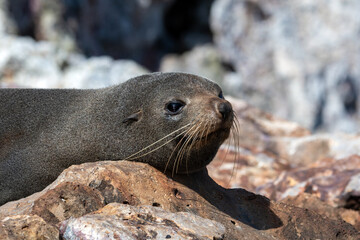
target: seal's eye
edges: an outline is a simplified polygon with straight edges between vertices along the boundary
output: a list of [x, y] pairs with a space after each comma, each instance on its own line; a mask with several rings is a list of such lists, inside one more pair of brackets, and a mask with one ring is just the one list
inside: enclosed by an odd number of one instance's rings
[[179, 101], [172, 101], [168, 103], [167, 103], [165, 107], [168, 113], [173, 114], [177, 114], [181, 111], [185, 104]]
[[224, 97], [222, 91], [221, 91], [218, 96], [219, 98], [224, 99]]

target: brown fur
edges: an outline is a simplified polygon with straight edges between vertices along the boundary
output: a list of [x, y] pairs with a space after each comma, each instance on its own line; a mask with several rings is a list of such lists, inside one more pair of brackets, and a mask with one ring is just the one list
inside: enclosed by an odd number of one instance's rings
[[[201, 136], [217, 131], [205, 140], [199, 140], [187, 154], [180, 164], [176, 172], [196, 171], [202, 169], [212, 160], [220, 145], [228, 136], [232, 118], [224, 119], [218, 109], [219, 104], [223, 103], [231, 107], [225, 100], [218, 97], [221, 90], [218, 85], [203, 78], [194, 75], [179, 73], [154, 73], [132, 79], [120, 85], [102, 89], [91, 90], [59, 89], [0, 89], [0, 205], [12, 200], [18, 199], [41, 190], [54, 180], [66, 168], [74, 164], [103, 160], [119, 160], [124, 159], [177, 129], [191, 122], [198, 124], [199, 119], [212, 123], [210, 127], [208, 123]], [[178, 153], [173, 148], [181, 141], [180, 137], [144, 157], [135, 156], [136, 161], [146, 162], [160, 169], [175, 169], [173, 160], [168, 162], [169, 157], [173, 154], [174, 158]], [[169, 115], [165, 109], [166, 103], [173, 99], [181, 100], [186, 103], [181, 113], [173, 116]]]

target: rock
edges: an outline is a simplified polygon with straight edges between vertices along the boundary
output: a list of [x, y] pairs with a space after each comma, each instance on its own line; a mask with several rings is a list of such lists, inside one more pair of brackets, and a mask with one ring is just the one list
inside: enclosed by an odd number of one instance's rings
[[232, 104], [235, 112], [236, 112], [239, 119], [245, 121], [249, 122], [253, 125], [256, 125], [263, 134], [274, 137], [301, 137], [311, 135], [309, 130], [294, 122], [292, 122], [276, 117], [272, 114], [266, 112], [252, 106], [243, 100], [230, 97], [226, 97]]
[[316, 135], [314, 136], [310, 136], [299, 138], [274, 138], [270, 139], [268, 143], [267, 150], [271, 151], [275, 153], [282, 158], [288, 159], [290, 164], [294, 167], [301, 166], [307, 166], [310, 164], [327, 157], [330, 157], [330, 142], [328, 138]]
[[11, 33], [15, 33], [15, 27], [14, 23], [10, 18], [8, 12], [7, 4], [6, 0], [0, 0], [0, 36]]
[[61, 79], [61, 71], [57, 61], [58, 51], [51, 44], [43, 42], [39, 43], [36, 43], [29, 38], [18, 38], [6, 35], [1, 37], [0, 42], [0, 50], [2, 53], [0, 57], [0, 78], [1, 82], [14, 84], [16, 86], [28, 87], [49, 88], [57, 87]]
[[360, 212], [351, 209], [339, 208], [335, 208], [326, 203], [322, 201], [316, 196], [312, 194], [307, 193], [303, 193], [293, 197], [286, 197], [282, 202], [296, 206], [314, 211], [321, 215], [334, 220], [342, 220], [347, 222], [351, 224], [357, 228], [357, 230], [360, 230]]
[[329, 158], [340, 159], [358, 154], [360, 150], [360, 137], [356, 135], [344, 134], [314, 134], [314, 135], [298, 138], [274, 138], [269, 140], [268, 145], [268, 150], [277, 154], [281, 157], [287, 159], [291, 159], [291, 164], [298, 166], [307, 166], [319, 160], [329, 157]]
[[234, 132], [235, 140], [229, 139], [220, 149], [217, 155], [208, 167], [210, 176], [219, 184], [225, 187], [237, 188], [241, 187], [247, 190], [262, 194], [274, 200], [280, 200], [291, 196], [296, 197], [305, 192], [311, 193], [332, 206], [358, 210], [360, 205], [360, 192], [359, 177], [360, 167], [359, 163], [360, 139], [358, 135], [340, 134], [312, 134], [306, 129], [297, 124], [280, 119], [253, 107], [242, 100], [226, 97], [232, 104], [239, 120], [240, 130]]
[[[266, 195], [278, 200], [291, 196], [297, 196], [304, 192], [312, 193], [317, 196], [322, 200], [334, 206], [344, 205], [342, 202], [344, 195], [348, 198], [352, 191], [348, 190], [352, 184], [350, 181], [352, 177], [354, 181], [360, 172], [360, 156], [355, 155], [348, 158], [339, 160], [329, 159], [325, 159], [307, 167], [303, 168], [295, 169], [284, 172], [276, 179], [263, 186], [259, 187], [258, 192]], [[358, 182], [354, 187], [360, 188]]]
[[[360, 209], [360, 174], [355, 174], [357, 175], [352, 175], [344, 190], [341, 194], [340, 198], [339, 205], [345, 208], [352, 209], [359, 211]], [[357, 224], [360, 225], [359, 221]]]
[[[154, 46], [162, 34], [164, 11], [174, 0], [148, 1], [142, 1], [122, 0], [121, 2], [115, 3], [99, 1], [98, 2], [78, 1], [73, 2], [65, 1], [60, 5], [64, 10], [65, 20], [56, 13], [56, 8], [51, 8], [52, 16], [59, 22], [64, 22], [66, 25], [58, 30], [76, 33], [76, 44], [86, 56], [95, 56], [108, 55], [117, 59], [119, 58], [124, 59], [130, 58], [149, 66], [156, 63], [159, 57], [157, 52], [153, 50]], [[37, 31], [43, 32], [43, 25], [37, 25]], [[43, 19], [43, 13], [39, 10], [39, 16]], [[41, 35], [45, 38], [51, 40], [48, 35]]]
[[[360, 189], [359, 179], [360, 173], [359, 136], [346, 134], [312, 134], [307, 130], [294, 123], [284, 121], [253, 107], [245, 102], [237, 99], [226, 97], [233, 105], [240, 123], [240, 131], [234, 133], [237, 141], [229, 139], [220, 149], [216, 157], [208, 166], [210, 176], [219, 184], [225, 187], [237, 188], [241, 187], [245, 189], [265, 196], [276, 201], [283, 200], [287, 203], [310, 209], [330, 218], [344, 220], [359, 229]], [[308, 202], [303, 198], [304, 194], [311, 194], [310, 199], [317, 198]], [[323, 213], [327, 211], [329, 215]]]
[[197, 0], [191, 3], [179, 0], [122, 0], [117, 2], [89, 1], [78, 1], [34, 0], [30, 2], [22, 0], [4, 0], [9, 6], [9, 15], [15, 20], [17, 29], [20, 35], [31, 36], [38, 40], [50, 41], [58, 47], [69, 50], [79, 50], [88, 57], [107, 55], [115, 59], [131, 59], [154, 71], [158, 69], [160, 58], [167, 53], [182, 52], [190, 49], [197, 45], [211, 42], [212, 38], [208, 21], [212, 0]]
[[225, 74], [225, 70], [222, 66], [220, 56], [216, 49], [213, 45], [207, 44], [208, 45], [198, 46], [190, 51], [183, 54], [182, 55], [170, 54], [163, 57], [160, 66], [160, 71], [167, 72], [186, 72], [199, 75], [212, 80], [216, 82], [222, 86], [227, 87], [222, 82]]
[[[62, 1], [36, 0], [30, 5], [29, 11], [31, 12], [32, 22], [34, 24], [33, 29], [34, 32], [33, 35], [37, 40], [46, 41], [52, 42], [58, 48], [71, 52], [77, 51], [76, 37], [74, 33], [67, 28], [67, 20], [62, 16], [66, 15], [66, 8]], [[24, 16], [14, 16], [17, 20]], [[14, 6], [11, 3], [10, 6]]]
[[357, 90], [360, 86], [360, 72], [358, 68], [360, 61], [360, 42], [353, 40], [359, 38], [360, 19], [357, 17], [360, 13], [360, 3], [355, 0], [343, 1], [339, 0], [323, 1], [274, 1], [216, 0], [212, 7], [210, 20], [215, 42], [224, 60], [234, 67], [237, 73], [231, 77], [241, 84], [236, 96], [241, 97], [251, 104], [266, 110], [282, 118], [297, 122], [309, 129], [334, 132], [343, 131], [348, 133], [357, 132], [359, 128], [359, 108], [360, 98]]
[[255, 164], [259, 170], [264, 163], [277, 163], [271, 167], [267, 165], [270, 169], [274, 168], [281, 171], [292, 168], [308, 166], [325, 158], [342, 159], [357, 154], [360, 150], [360, 136], [347, 134], [311, 134], [309, 130], [300, 126], [299, 124], [281, 119], [254, 107], [242, 100], [226, 96], [226, 99], [230, 101], [237, 116], [239, 123], [239, 131], [233, 131], [236, 142], [230, 138], [221, 149], [218, 156], [225, 156], [226, 150], [229, 149], [229, 162], [233, 163], [236, 154], [239, 158], [248, 156], [253, 159], [260, 158], [254, 162], [250, 163], [246, 160], [248, 166], [253, 166], [256, 161], [259, 161], [259, 165]]
[[86, 214], [97, 210], [105, 205], [105, 201], [103, 196], [99, 195], [97, 191], [90, 187], [73, 183], [64, 183], [60, 184], [53, 190], [46, 193], [42, 196], [36, 199], [31, 207], [32, 209], [31, 214], [35, 214], [42, 217], [46, 222], [54, 225], [71, 217], [80, 217]]
[[[107, 161], [74, 165], [63, 172], [56, 181], [40, 192], [18, 201], [10, 202], [0, 207], [0, 219], [15, 215], [25, 215], [34, 214], [44, 219], [49, 225], [56, 226], [62, 221], [61, 238], [73, 231], [79, 223], [83, 223], [93, 216], [101, 220], [101, 227], [107, 217], [100, 214], [110, 212], [115, 214], [114, 205], [102, 207], [114, 202], [140, 207], [146, 205], [160, 207], [164, 210], [173, 214], [164, 213], [167, 218], [171, 216], [181, 219], [188, 214], [192, 214], [202, 218], [217, 222], [206, 221], [217, 226], [215, 232], [221, 235], [221, 224], [225, 227], [224, 239], [292, 239], [296, 237], [328, 239], [335, 238], [344, 239], [360, 237], [359, 233], [349, 224], [340, 221], [327, 219], [315, 213], [281, 203], [272, 202], [264, 197], [246, 191], [242, 189], [225, 189], [216, 184], [208, 175], [206, 171], [185, 175], [177, 175], [172, 179], [144, 163], [122, 161], [116, 162]], [[109, 226], [114, 232], [118, 231], [114, 223]], [[201, 227], [194, 232], [201, 235], [204, 228]], [[214, 235], [209, 231], [206, 236]], [[138, 227], [145, 228], [141, 223]], [[110, 216], [110, 222], [115, 216]], [[175, 225], [181, 225], [177, 221]]]
[[136, 76], [148, 73], [148, 71], [144, 68], [132, 61], [126, 60], [119, 60], [115, 61], [108, 57], [94, 57], [74, 64], [65, 71], [61, 86], [65, 88], [101, 88], [125, 82], [127, 80]]
[[21, 38], [5, 35], [0, 38], [0, 50], [2, 53], [0, 57], [0, 87], [24, 87], [47, 88], [57, 88], [61, 87], [70, 88], [98, 88], [121, 83], [128, 79], [149, 72], [134, 62], [129, 60], [121, 60], [115, 61], [108, 57], [96, 57], [88, 59], [80, 55], [76, 54], [56, 48], [54, 44], [47, 42], [36, 42], [29, 38]]
[[218, 49], [213, 44], [209, 44], [195, 46], [194, 48], [189, 51], [185, 52], [181, 54], [168, 54], [163, 57], [160, 63], [160, 71], [168, 72], [172, 71], [181, 72], [186, 72], [196, 74], [207, 78], [215, 82], [220, 85], [224, 93], [234, 96], [238, 96], [242, 86], [241, 77], [238, 73], [234, 72], [231, 65], [225, 63], [222, 58]]
[[[208, 165], [209, 175], [220, 185], [227, 188], [243, 188], [247, 190], [255, 192], [258, 188], [277, 178], [285, 170], [290, 168], [289, 163], [285, 160], [277, 157], [273, 154], [266, 152], [254, 152], [242, 147], [236, 148], [229, 146], [223, 145], [218, 152], [214, 160]], [[271, 197], [271, 195], [266, 195], [267, 197]]]
[[50, 240], [59, 239], [59, 232], [57, 228], [48, 224], [40, 217], [36, 215], [14, 215], [0, 219], [0, 235], [2, 240], [14, 240], [19, 239], [28, 240], [39, 239]]
[[136, 207], [128, 205], [116, 203], [110, 203], [105, 207], [97, 211], [79, 218], [72, 218], [60, 224], [61, 233], [64, 239], [73, 239], [77, 238], [94, 239], [130, 239], [134, 238], [149, 239], [165, 239], [169, 238], [174, 239], [224, 239], [225, 227], [217, 222], [202, 218], [194, 214], [185, 212], [173, 213], [164, 210], [158, 207], [148, 206]]
[[352, 176], [346, 187], [344, 191], [344, 195], [352, 194], [355, 195], [360, 196], [360, 174], [358, 174], [353, 176]]

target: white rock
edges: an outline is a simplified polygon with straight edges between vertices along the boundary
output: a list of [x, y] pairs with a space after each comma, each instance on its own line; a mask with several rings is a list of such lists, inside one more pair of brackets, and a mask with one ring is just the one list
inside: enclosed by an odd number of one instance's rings
[[109, 239], [133, 239], [136, 237], [143, 239], [165, 239], [169, 238], [174, 239], [206, 239], [223, 239], [225, 232], [225, 227], [221, 224], [217, 222], [197, 216], [197, 215], [185, 212], [172, 213], [164, 210], [158, 207], [146, 206], [137, 207], [118, 203], [110, 203], [96, 213], [86, 215], [79, 218], [72, 218], [61, 223], [60, 231], [64, 239]]

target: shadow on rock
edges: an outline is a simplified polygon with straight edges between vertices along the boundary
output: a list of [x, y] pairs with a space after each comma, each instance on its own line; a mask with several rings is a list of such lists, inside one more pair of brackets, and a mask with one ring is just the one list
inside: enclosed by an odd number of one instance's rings
[[270, 200], [263, 196], [254, 194], [243, 189], [226, 189], [220, 186], [209, 177], [207, 170], [203, 170], [203, 171], [187, 175], [177, 175], [173, 177], [173, 179], [183, 184], [196, 192], [219, 210], [227, 214], [237, 220], [258, 230], [263, 230], [281, 227], [283, 224], [279, 217], [270, 209]]

